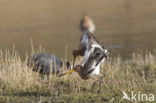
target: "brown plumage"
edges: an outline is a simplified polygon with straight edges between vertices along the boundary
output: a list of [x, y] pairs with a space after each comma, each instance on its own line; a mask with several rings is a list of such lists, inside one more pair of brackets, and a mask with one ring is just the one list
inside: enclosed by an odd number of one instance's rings
[[74, 67], [77, 56], [84, 56], [84, 55], [86, 51], [88, 46], [88, 49], [90, 49], [90, 45], [94, 43], [98, 43], [99, 45], [99, 42], [93, 34], [88, 31], [85, 31], [83, 34], [83, 36], [81, 38], [79, 47], [73, 50], [73, 65]]
[[94, 75], [98, 75], [100, 73], [98, 72], [100, 69], [100, 65], [102, 61], [108, 58], [108, 53], [109, 55], [108, 51], [106, 51], [100, 48], [96, 47], [95, 47], [93, 51], [89, 56], [87, 60], [85, 61], [84, 65], [77, 65], [73, 68], [74, 70], [74, 71], [78, 72], [79, 76], [83, 79], [85, 80], [90, 78], [94, 76]]
[[93, 33], [95, 32], [95, 26], [93, 21], [86, 13], [82, 18], [80, 22], [80, 30], [81, 30], [83, 34], [80, 40], [80, 44], [79, 47], [73, 50], [73, 65], [74, 67], [77, 56], [84, 56], [84, 55], [86, 51], [86, 46], [90, 44], [89, 43], [93, 42], [92, 41], [92, 39], [97, 42], [99, 41], [95, 38], [95, 37]]
[[81, 32], [83, 32], [87, 30], [93, 34], [94, 34], [95, 30], [95, 25], [92, 19], [90, 19], [92, 18], [87, 15], [89, 14], [85, 14], [82, 18], [80, 22], [80, 28]]
[[[107, 59], [108, 57], [109, 52], [100, 45], [98, 41], [94, 36], [95, 35], [93, 35], [87, 31], [86, 31], [84, 35], [85, 39], [81, 39], [81, 43], [79, 47], [80, 48], [74, 51], [73, 52], [74, 58], [81, 55], [82, 56], [83, 56], [82, 64], [80, 65], [76, 65], [75, 68], [73, 64], [73, 69], [65, 73], [60, 75], [61, 76], [66, 75], [64, 74], [69, 74], [73, 72], [77, 72], [81, 78], [85, 80], [90, 78], [96, 75], [96, 76], [99, 75], [100, 71], [100, 67], [101, 63]], [[93, 85], [92, 87], [94, 87], [94, 86], [99, 80], [99, 90], [100, 92], [101, 82], [101, 78], [105, 77], [104, 76], [104, 75], [98, 79]], [[72, 63], [75, 64], [75, 61]]]

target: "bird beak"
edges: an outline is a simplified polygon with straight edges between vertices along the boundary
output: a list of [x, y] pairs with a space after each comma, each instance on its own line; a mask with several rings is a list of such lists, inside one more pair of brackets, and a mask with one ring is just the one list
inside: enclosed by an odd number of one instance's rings
[[73, 69], [69, 71], [58, 76], [59, 77], [60, 77], [64, 75], [69, 74], [73, 72], [75, 72], [75, 70]]
[[73, 68], [75, 66], [76, 56], [74, 56], [73, 61]]
[[72, 70], [71, 70], [67, 72], [65, 73], [67, 74], [71, 74], [69, 73], [75, 72], [73, 68]]

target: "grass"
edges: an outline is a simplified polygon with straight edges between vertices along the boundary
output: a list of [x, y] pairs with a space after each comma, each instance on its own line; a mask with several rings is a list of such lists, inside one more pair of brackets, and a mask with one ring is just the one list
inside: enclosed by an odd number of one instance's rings
[[[80, 78], [77, 73], [73, 73], [60, 78], [54, 75], [50, 75], [49, 81], [45, 80], [41, 80], [41, 76], [37, 73], [32, 71], [32, 68], [28, 68], [26, 64], [27, 60], [27, 56], [25, 60], [26, 61], [22, 61], [20, 56], [15, 49], [12, 50], [0, 51], [0, 103], [54, 103], [52, 102], [59, 103], [64, 103], [62, 102], [69, 103], [92, 103], [97, 102], [108, 103], [119, 103], [123, 95], [122, 90], [129, 94], [133, 91], [137, 93], [137, 92], [156, 95], [156, 50], [153, 54], [149, 52], [144, 55], [140, 53], [136, 53], [132, 54], [132, 59], [123, 61], [120, 57], [114, 58], [110, 58], [107, 62], [102, 65], [102, 70], [106, 75], [102, 81], [101, 93], [99, 94], [97, 93], [98, 87], [98, 83], [92, 91], [91, 86], [96, 79], [96, 77], [85, 81]], [[124, 100], [120, 103], [132, 103], [132, 101]], [[67, 71], [63, 66], [61, 73]], [[147, 103], [146, 101], [141, 103]], [[33, 51], [34, 54], [34, 48]]]

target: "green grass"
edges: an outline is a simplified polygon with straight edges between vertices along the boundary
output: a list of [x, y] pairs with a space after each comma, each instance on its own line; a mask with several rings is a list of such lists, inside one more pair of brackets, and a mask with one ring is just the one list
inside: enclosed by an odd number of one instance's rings
[[[21, 58], [16, 50], [11, 51], [7, 50], [4, 52], [0, 50], [0, 103], [54, 103], [52, 102], [59, 103], [64, 103], [62, 102], [71, 103], [95, 103], [93, 102], [100, 103], [118, 103], [121, 99], [123, 95], [121, 91], [124, 91], [130, 95], [131, 91], [149, 94], [153, 93], [156, 97], [156, 51], [152, 55], [150, 52], [145, 55], [137, 54], [132, 55], [131, 61], [128, 60], [122, 61], [120, 57], [112, 58], [106, 62], [102, 66], [102, 71], [107, 75], [102, 79], [101, 93], [99, 94], [97, 93], [98, 87], [98, 83], [91, 91], [91, 86], [96, 79], [96, 77], [85, 81], [80, 78], [77, 73], [73, 73], [60, 78], [54, 75], [50, 75], [49, 81], [45, 80], [41, 80], [40, 75], [32, 71], [32, 68], [28, 68], [26, 64], [27, 57], [25, 61], [21, 61]], [[132, 101], [124, 100], [120, 103], [132, 103]], [[60, 73], [67, 71], [64, 67]], [[147, 103], [146, 101], [142, 103]]]

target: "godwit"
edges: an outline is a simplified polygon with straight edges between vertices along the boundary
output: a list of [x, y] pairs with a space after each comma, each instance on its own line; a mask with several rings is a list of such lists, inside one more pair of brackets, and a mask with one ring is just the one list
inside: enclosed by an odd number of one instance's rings
[[83, 32], [83, 36], [81, 38], [79, 47], [73, 50], [73, 65], [74, 67], [77, 56], [84, 56], [85, 54], [86, 52], [86, 55], [89, 50], [90, 50], [89, 45], [90, 45], [95, 42], [98, 43], [100, 42], [95, 38], [95, 36], [93, 34], [86, 30], [86, 31]]
[[[100, 67], [101, 63], [105, 61], [108, 57], [109, 52], [105, 49], [103, 49], [97, 40], [93, 35], [89, 34], [88, 33], [90, 32], [85, 32], [87, 36], [88, 34], [88, 39], [86, 39], [87, 41], [85, 48], [86, 49], [85, 51], [83, 60], [81, 65], [77, 65], [71, 70], [63, 74], [62, 74], [58, 76], [63, 76], [63, 75], [72, 73], [73, 72], [78, 72], [79, 76], [83, 79], [85, 80], [90, 78], [96, 75], [98, 76], [100, 72]], [[92, 88], [93, 88], [95, 84], [99, 81], [99, 88], [98, 92], [100, 92], [101, 82], [101, 80], [104, 76], [104, 72], [102, 77], [100, 77], [97, 81], [96, 80], [92, 86]]]
[[73, 67], [75, 65], [76, 57], [79, 56], [84, 56], [84, 54], [86, 51], [86, 46], [87, 46], [90, 39], [91, 38], [93, 38], [98, 42], [94, 36], [94, 34], [93, 34], [95, 31], [95, 26], [91, 18], [90, 18], [86, 13], [80, 22], [80, 30], [81, 30], [83, 34], [80, 40], [80, 44], [79, 47], [73, 50]]

